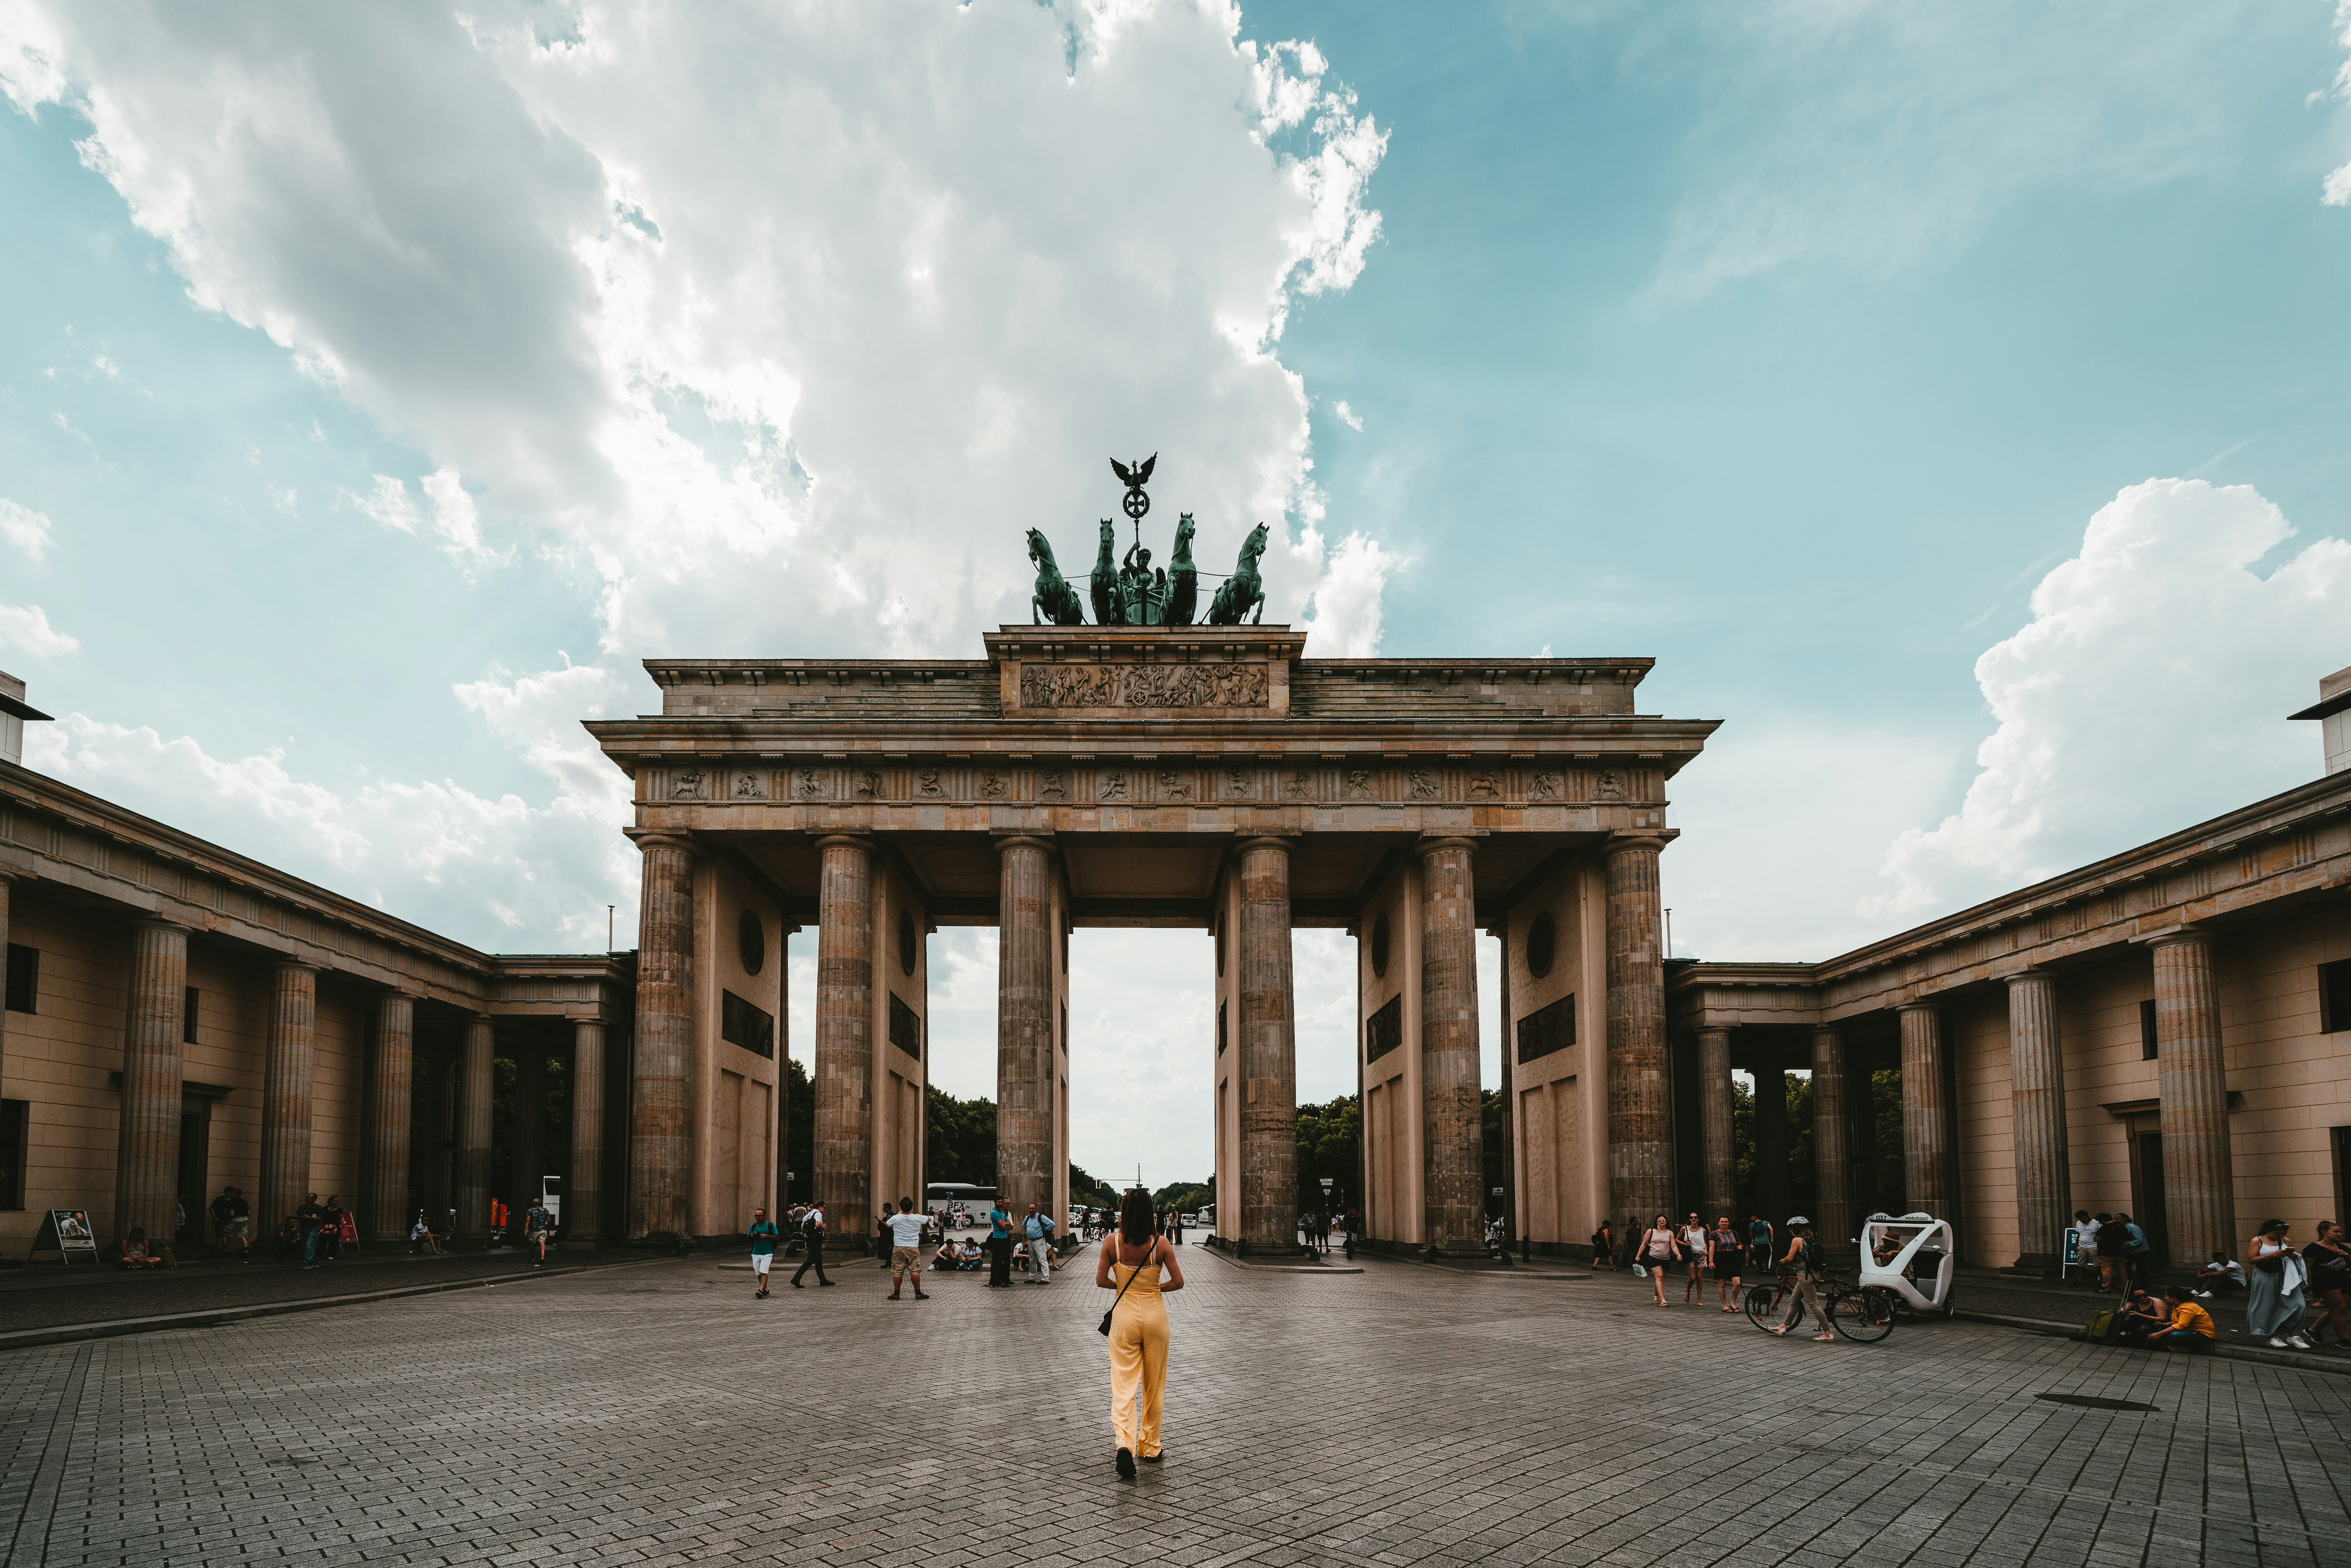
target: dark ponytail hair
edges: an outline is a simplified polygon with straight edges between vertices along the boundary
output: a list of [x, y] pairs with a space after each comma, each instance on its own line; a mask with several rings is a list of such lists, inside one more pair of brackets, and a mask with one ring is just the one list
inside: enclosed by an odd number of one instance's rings
[[1121, 1200], [1120, 1234], [1123, 1242], [1138, 1247], [1144, 1247], [1153, 1242], [1156, 1236], [1156, 1211], [1151, 1196], [1145, 1188], [1134, 1187], [1127, 1190]]

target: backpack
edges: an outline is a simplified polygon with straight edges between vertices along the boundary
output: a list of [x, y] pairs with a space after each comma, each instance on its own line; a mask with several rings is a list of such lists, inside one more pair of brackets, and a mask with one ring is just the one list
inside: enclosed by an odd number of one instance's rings
[[814, 1239], [821, 1236], [824, 1228], [820, 1210], [811, 1208], [802, 1218], [799, 1228], [804, 1237]]
[[2108, 1343], [2113, 1337], [2118, 1314], [2109, 1308], [2093, 1314], [2085, 1327], [2085, 1339], [2091, 1343]]

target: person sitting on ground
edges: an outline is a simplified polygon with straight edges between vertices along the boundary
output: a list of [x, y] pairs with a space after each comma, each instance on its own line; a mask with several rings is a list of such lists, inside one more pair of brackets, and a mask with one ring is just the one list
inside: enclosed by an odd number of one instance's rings
[[119, 1245], [118, 1260], [120, 1267], [129, 1270], [141, 1270], [175, 1266], [175, 1260], [168, 1245], [151, 1245], [142, 1228], [132, 1228]]
[[440, 1239], [431, 1228], [423, 1210], [419, 1210], [411, 1229], [412, 1254], [420, 1249], [420, 1244], [436, 1256], [443, 1250]]
[[2210, 1301], [2219, 1291], [2247, 1289], [2247, 1281], [2242, 1265], [2224, 1253], [2215, 1251], [2210, 1256], [2211, 1260], [2199, 1270], [2191, 1293], [2203, 1300]]
[[2134, 1287], [2131, 1291], [2127, 1303], [2116, 1324], [2116, 1333], [2120, 1343], [2127, 1346], [2145, 1347], [2149, 1345], [2154, 1335], [2168, 1327], [2169, 1315], [2163, 1302], [2144, 1289]]
[[288, 1215], [280, 1219], [276, 1237], [278, 1255], [282, 1260], [298, 1260], [304, 1248], [300, 1225], [294, 1216]]
[[2168, 1326], [2155, 1333], [2147, 1341], [2151, 1345], [2176, 1352], [2210, 1353], [2217, 1336], [2216, 1324], [2206, 1311], [2190, 1299], [2190, 1292], [2183, 1286], [2174, 1286], [2166, 1289], [2165, 1297], [2170, 1307]]

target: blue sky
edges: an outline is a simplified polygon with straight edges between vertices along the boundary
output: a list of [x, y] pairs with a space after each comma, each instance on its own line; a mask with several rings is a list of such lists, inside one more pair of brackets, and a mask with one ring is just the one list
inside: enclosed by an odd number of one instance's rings
[[[1264, 517], [1285, 524], [1268, 579], [1324, 653], [1655, 655], [1643, 708], [1727, 722], [1681, 781], [1666, 883], [1682, 953], [1813, 958], [2295, 783], [2318, 770], [2317, 736], [2281, 717], [2346, 663], [2345, 208], [2325, 199], [2351, 152], [2336, 18], [2325, 4], [2030, 6], [1201, 4], [904, 4], [831, 14], [533, 7], [335, 16], [36, 6], [0, 29], [0, 658], [62, 722], [36, 737], [33, 765], [489, 948], [591, 948], [635, 897], [617, 789], [575, 721], [654, 706], [644, 655], [971, 653], [980, 628], [1025, 609], [1022, 527], [1079, 547], [1105, 499], [1102, 453], [1161, 450], [1160, 499], [1202, 516], [1204, 559]], [[1187, 1054], [1206, 1007], [1178, 937], [1103, 933], [1081, 945], [1099, 1098], [1087, 1135], [1179, 1173], [1206, 1160], [1205, 1068]], [[969, 931], [936, 937], [941, 1082], [987, 1092], [993, 946]], [[1351, 1086], [1339, 939], [1301, 938], [1301, 1092]]]

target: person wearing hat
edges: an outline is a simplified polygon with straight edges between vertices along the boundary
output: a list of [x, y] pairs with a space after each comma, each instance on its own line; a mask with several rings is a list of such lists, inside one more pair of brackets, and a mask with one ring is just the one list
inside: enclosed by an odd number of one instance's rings
[[1813, 1314], [1822, 1331], [1813, 1337], [1816, 1343], [1834, 1343], [1835, 1338], [1828, 1312], [1815, 1284], [1820, 1265], [1820, 1249], [1812, 1238], [1812, 1224], [1806, 1217], [1793, 1216], [1788, 1221], [1789, 1247], [1780, 1264], [1782, 1274], [1792, 1277], [1794, 1289], [1782, 1322], [1769, 1332], [1783, 1338], [1794, 1324], [1801, 1310], [1808, 1308]]

